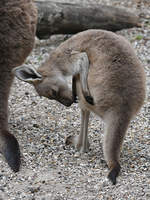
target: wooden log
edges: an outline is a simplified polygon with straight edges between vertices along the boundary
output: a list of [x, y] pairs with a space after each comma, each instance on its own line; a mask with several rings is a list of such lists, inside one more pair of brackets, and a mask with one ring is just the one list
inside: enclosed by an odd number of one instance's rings
[[139, 26], [139, 18], [135, 14], [128, 12], [124, 9], [108, 6], [97, 4], [81, 4], [62, 3], [54, 2], [46, 0], [35, 0], [38, 10], [37, 38], [42, 39], [47, 39], [50, 35], [55, 34], [73, 34], [89, 29], [103, 29], [113, 31], [115, 31], [136, 26]]

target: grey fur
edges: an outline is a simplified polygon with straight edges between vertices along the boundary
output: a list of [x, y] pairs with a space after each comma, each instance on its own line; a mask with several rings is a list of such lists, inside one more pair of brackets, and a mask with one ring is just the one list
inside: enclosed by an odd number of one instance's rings
[[34, 45], [34, 40], [36, 28], [37, 15], [37, 11], [34, 5], [32, 0], [1, 0], [0, 3], [0, 151], [5, 157], [9, 165], [15, 172], [19, 170], [20, 164], [20, 154], [19, 145], [16, 139], [8, 130], [8, 99], [10, 90], [13, 80], [14, 76], [11, 72], [12, 69], [22, 64], [31, 51]]
[[[63, 43], [53, 51], [49, 58], [37, 71], [42, 77], [41, 81], [34, 80], [33, 83], [39, 95], [45, 96], [51, 99], [59, 100], [57, 94], [65, 100], [61, 102], [65, 105], [69, 102], [73, 104], [72, 97], [72, 91], [69, 89], [68, 84], [65, 80], [67, 75], [73, 76], [74, 64], [74, 59], [71, 56], [70, 51], [85, 52], [87, 55], [89, 60], [88, 87], [91, 95], [94, 101], [94, 105], [89, 104], [86, 100], [82, 88], [80, 78], [76, 76], [76, 93], [79, 99], [79, 103], [82, 113], [81, 128], [81, 132], [79, 136], [71, 136], [66, 140], [66, 144], [72, 143], [82, 152], [87, 152], [89, 147], [88, 137], [87, 137], [89, 113], [93, 112], [104, 120], [105, 124], [105, 130], [103, 148], [104, 156], [110, 170], [108, 177], [112, 182], [114, 184], [116, 184], [116, 177], [118, 176], [120, 169], [119, 158], [123, 140], [129, 124], [132, 118], [139, 110], [144, 102], [145, 94], [145, 75], [143, 67], [140, 62], [129, 42], [121, 36], [120, 36], [108, 31], [98, 30], [89, 30], [80, 33], [74, 36]], [[56, 96], [53, 97], [52, 90], [56, 91]]]

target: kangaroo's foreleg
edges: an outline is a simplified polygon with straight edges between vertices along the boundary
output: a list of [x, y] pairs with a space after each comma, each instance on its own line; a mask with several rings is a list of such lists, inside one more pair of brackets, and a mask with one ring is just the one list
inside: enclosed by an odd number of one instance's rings
[[73, 74], [74, 76], [79, 75], [80, 80], [81, 84], [82, 92], [84, 97], [89, 104], [94, 105], [94, 101], [92, 95], [91, 97], [90, 91], [88, 85], [88, 80], [89, 66], [89, 62], [87, 54], [84, 52], [80, 53], [79, 53], [75, 56], [77, 57], [76, 60], [74, 70], [74, 74]]
[[112, 113], [108, 114], [105, 121], [106, 123], [104, 139], [103, 147], [104, 155], [106, 161], [110, 170], [108, 177], [112, 182], [114, 184], [116, 184], [116, 179], [119, 174], [121, 168], [119, 162], [120, 153], [123, 141], [130, 119], [128, 115], [125, 111], [124, 113]]
[[88, 135], [88, 125], [90, 112], [86, 110], [81, 110], [81, 126], [80, 135], [76, 136], [69, 136], [66, 140], [66, 144], [69, 145], [67, 144], [72, 144], [82, 153], [90, 151], [89, 150], [89, 148], [90, 144], [89, 146]]
[[4, 156], [11, 169], [16, 172], [19, 171], [20, 163], [20, 154], [19, 145], [16, 139], [13, 135], [9, 133], [8, 128], [8, 99], [11, 85], [13, 80], [13, 76], [9, 70], [8, 71], [7, 67], [3, 68], [0, 66], [1, 67], [0, 70], [0, 151]]

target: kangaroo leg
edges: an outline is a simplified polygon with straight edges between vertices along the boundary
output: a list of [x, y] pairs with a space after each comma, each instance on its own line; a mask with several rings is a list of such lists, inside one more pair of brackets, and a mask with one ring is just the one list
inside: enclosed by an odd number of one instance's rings
[[82, 92], [85, 99], [89, 104], [94, 105], [94, 101], [92, 95], [91, 97], [90, 91], [88, 85], [88, 80], [89, 66], [89, 62], [87, 54], [84, 52], [80, 53], [78, 53], [75, 55], [76, 57], [74, 64], [74, 69], [73, 76], [79, 75], [81, 84]]
[[13, 171], [15, 172], [19, 171], [20, 163], [20, 154], [19, 145], [16, 139], [13, 135], [9, 133], [8, 128], [8, 100], [10, 88], [13, 80], [13, 76], [12, 76], [10, 71], [7, 69], [7, 65], [6, 68], [6, 69], [1, 67], [0, 70], [0, 151], [4, 156], [7, 162]]
[[86, 110], [85, 112], [85, 110], [81, 110], [81, 126], [80, 135], [78, 136], [71, 136], [67, 137], [66, 141], [66, 145], [73, 144], [81, 153], [88, 152], [89, 150], [88, 132], [88, 124], [90, 112]]
[[115, 186], [116, 182], [116, 179], [119, 174], [121, 168], [119, 162], [119, 160], [121, 148], [126, 131], [128, 127], [129, 121], [130, 123], [130, 118], [128, 114], [125, 112], [127, 112], [126, 110], [123, 114], [123, 112], [118, 114], [119, 113], [111, 113], [107, 114], [105, 121], [106, 123], [105, 131], [103, 148], [104, 154], [104, 156], [110, 170], [108, 177], [112, 182]]

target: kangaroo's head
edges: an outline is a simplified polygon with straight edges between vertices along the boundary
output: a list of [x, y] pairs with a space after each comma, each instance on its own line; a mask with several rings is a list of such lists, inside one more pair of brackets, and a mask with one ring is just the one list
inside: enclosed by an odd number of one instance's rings
[[15, 72], [15, 74], [19, 79], [29, 83], [33, 85], [40, 96], [43, 96], [48, 98], [51, 100], [56, 100], [62, 104], [66, 106], [70, 106], [74, 101], [74, 99], [72, 89], [72, 77], [70, 76], [64, 76], [61, 72], [57, 71], [54, 71], [53, 73], [45, 75], [45, 73], [42, 73], [42, 70], [40, 73], [35, 69], [32, 67], [26, 67], [22, 66], [14, 69], [13, 72]]
[[73, 52], [74, 53], [63, 52], [63, 55], [59, 54], [61, 53], [55, 53], [51, 55], [47, 61], [40, 67], [36, 70], [35, 68], [31, 67], [22, 66], [20, 67], [16, 67], [13, 71], [16, 77], [23, 81], [27, 82], [33, 85], [40, 96], [43, 96], [48, 98], [52, 100], [55, 100], [66, 106], [70, 106], [71, 104], [75, 102], [75, 95], [73, 81], [72, 81], [79, 71], [79, 65], [88, 61], [84, 61], [86, 57], [85, 53]]

